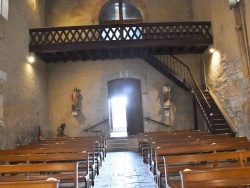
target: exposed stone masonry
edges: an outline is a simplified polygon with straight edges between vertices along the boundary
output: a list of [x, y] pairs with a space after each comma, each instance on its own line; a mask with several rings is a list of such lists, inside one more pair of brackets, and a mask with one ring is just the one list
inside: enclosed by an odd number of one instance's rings
[[247, 112], [249, 111], [250, 107], [249, 97], [250, 91], [250, 82], [248, 77], [243, 74], [242, 66], [242, 62], [241, 58], [237, 58], [231, 62], [225, 62], [224, 69], [222, 68], [218, 83], [215, 87], [215, 93], [222, 105], [237, 128], [240, 135], [250, 137], [250, 116]]

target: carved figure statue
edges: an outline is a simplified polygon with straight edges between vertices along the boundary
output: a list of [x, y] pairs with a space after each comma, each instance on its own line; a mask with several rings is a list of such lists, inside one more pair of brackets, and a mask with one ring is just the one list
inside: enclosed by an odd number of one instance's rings
[[164, 108], [170, 108], [171, 102], [171, 91], [170, 93], [171, 89], [170, 86], [167, 82], [166, 85], [165, 83], [163, 87], [164, 101]]
[[66, 127], [66, 125], [67, 124], [63, 123], [59, 126], [61, 127], [58, 127], [57, 132], [57, 137], [67, 137], [67, 135], [65, 135], [64, 131]]
[[72, 102], [72, 110], [77, 110], [78, 95], [78, 91], [77, 87], [75, 87], [71, 96]]

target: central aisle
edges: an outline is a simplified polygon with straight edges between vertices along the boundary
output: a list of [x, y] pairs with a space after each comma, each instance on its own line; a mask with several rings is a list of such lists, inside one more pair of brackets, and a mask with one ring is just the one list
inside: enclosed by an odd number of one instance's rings
[[94, 188], [157, 188], [152, 175], [148, 168], [148, 166], [143, 162], [141, 157], [138, 153], [130, 151], [125, 152], [111, 152], [107, 153], [107, 157], [106, 157], [100, 172], [100, 175], [96, 177], [95, 184]]

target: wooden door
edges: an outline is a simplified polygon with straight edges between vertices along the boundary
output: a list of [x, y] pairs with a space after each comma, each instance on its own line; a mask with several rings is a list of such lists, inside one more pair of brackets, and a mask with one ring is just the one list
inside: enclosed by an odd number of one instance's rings
[[108, 86], [109, 98], [111, 98], [118, 95], [125, 95], [127, 98], [126, 116], [127, 118], [127, 130], [128, 136], [135, 135], [139, 133], [144, 132], [143, 118], [142, 101], [141, 85], [141, 81], [137, 79], [127, 78], [125, 79], [119, 79], [113, 80], [108, 82]]

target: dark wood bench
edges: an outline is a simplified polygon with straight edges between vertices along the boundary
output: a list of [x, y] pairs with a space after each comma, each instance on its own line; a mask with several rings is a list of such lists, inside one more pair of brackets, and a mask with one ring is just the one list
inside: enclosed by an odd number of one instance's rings
[[219, 138], [221, 137], [214, 137], [216, 138], [202, 139], [198, 139], [189, 141], [185, 140], [181, 140], [164, 142], [153, 142], [149, 145], [151, 146], [149, 149], [148, 156], [149, 160], [150, 158], [149, 165], [152, 170], [152, 166], [155, 160], [154, 159], [155, 149], [159, 147], [161, 147], [161, 148], [174, 146], [176, 147], [181, 146], [196, 145], [200, 145], [216, 143], [218, 144], [221, 143], [233, 143], [246, 142], [248, 141], [247, 137], [225, 137]]
[[162, 176], [163, 177], [165, 177], [165, 169], [164, 165], [163, 156], [178, 155], [191, 154], [208, 153], [223, 152], [230, 151], [245, 150], [249, 150], [250, 142], [240, 142], [238, 143], [224, 143], [204, 145], [197, 145], [185, 146], [171, 147], [157, 148], [155, 151], [155, 174], [157, 182], [160, 186]]
[[[84, 137], [61, 137], [63, 138], [58, 137], [54, 137], [45, 139], [39, 142], [39, 143], [41, 142], [45, 143], [43, 142], [58, 141], [56, 142], [71, 141], [84, 142], [92, 141], [94, 140], [99, 142], [100, 144], [101, 149], [103, 154], [103, 161], [106, 156], [107, 148], [107, 143], [106, 136], [88, 136]], [[34, 143], [36, 143], [35, 141]]]
[[[23, 163], [28, 162], [42, 161], [40, 160], [47, 161], [64, 161], [67, 159], [73, 161], [73, 160], [78, 161], [82, 161], [79, 159], [86, 157], [81, 153], [88, 152], [88, 167], [90, 170], [92, 186], [94, 186], [94, 181], [96, 174], [96, 172], [99, 176], [99, 171], [100, 165], [99, 167], [98, 161], [96, 164], [95, 156], [94, 152], [95, 152], [93, 147], [77, 147], [71, 146], [73, 147], [57, 148], [45, 148], [25, 149], [23, 153], [21, 149], [17, 150], [5, 150], [8, 152], [4, 153], [4, 150], [0, 150], [2, 151], [2, 155], [0, 155], [0, 162], [7, 162], [7, 161], [12, 163], [23, 162]], [[38, 151], [38, 154], [35, 153], [35, 151]]]
[[212, 134], [208, 132], [204, 132], [193, 130], [177, 130], [175, 131], [166, 131], [150, 132], [146, 132], [138, 134], [138, 141], [139, 149], [139, 153], [142, 153], [142, 148], [147, 147], [147, 143], [148, 139], [158, 137], [169, 137], [177, 135], [190, 135], [201, 134], [210, 135]]
[[[72, 183], [74, 188], [78, 188], [79, 186], [79, 181], [81, 181], [87, 177], [80, 172], [82, 171], [79, 171], [78, 167], [80, 163], [76, 162], [77, 163], [58, 163], [36, 164], [29, 164], [7, 165], [1, 165], [0, 168], [0, 174], [2, 175], [0, 178], [0, 182], [14, 182], [21, 181], [19, 182], [26, 181], [32, 181], [45, 180], [49, 178], [54, 178], [60, 180], [60, 184], [65, 183]], [[85, 186], [89, 188], [89, 185]], [[17, 175], [12, 175], [14, 174], [19, 174]]]
[[227, 137], [229, 138], [222, 137], [224, 138], [217, 137], [219, 138], [200, 139], [200, 144], [207, 144], [218, 143], [216, 144], [221, 143], [230, 143], [235, 142], [233, 143], [238, 142], [246, 142], [248, 141], [247, 137]]
[[58, 163], [73, 162], [73, 163], [77, 162], [81, 162], [80, 166], [79, 167], [81, 171], [81, 177], [82, 175], [81, 181], [85, 181], [85, 186], [86, 188], [89, 184], [89, 163], [88, 158], [89, 160], [89, 154], [86, 152], [83, 152], [79, 153], [64, 153], [44, 154], [36, 154], [16, 155], [4, 155], [0, 156], [0, 161], [3, 161], [8, 162], [11, 164], [15, 163], [16, 164], [25, 163], [29, 164], [30, 163]]
[[52, 180], [54, 181], [50, 180], [49, 181], [43, 180], [39, 180], [37, 181], [30, 181], [14, 182], [0, 182], [0, 187], [3, 188], [59, 188], [59, 182], [61, 181], [57, 180]]
[[60, 141], [42, 142], [32, 143], [28, 145], [21, 146], [17, 146], [16, 149], [23, 149], [40, 148], [49, 148], [66, 147], [70, 146], [81, 147], [91, 147], [93, 146], [100, 156], [99, 155], [101, 162], [103, 159], [103, 155], [100, 142], [99, 141], [95, 139], [90, 139], [92, 140], [84, 141], [76, 141], [78, 140], [70, 141]]
[[245, 166], [244, 161], [242, 157], [242, 152], [245, 157], [250, 157], [250, 151], [245, 151], [241, 152], [235, 151], [237, 152], [224, 152], [214, 153], [204, 154], [186, 155], [168, 156], [164, 156], [165, 179], [168, 186], [172, 187], [172, 183], [176, 186], [178, 184], [176, 181], [180, 180], [179, 173], [179, 171], [182, 171], [186, 169], [197, 170], [202, 170], [222, 168], [237, 167], [241, 167]]
[[103, 160], [104, 160], [104, 155], [105, 155], [104, 151], [101, 146], [101, 143], [96, 139], [91, 137], [86, 140], [87, 139], [69, 140], [58, 141], [40, 142], [32, 143], [28, 145], [22, 146], [17, 146], [16, 149], [22, 149], [41, 148], [48, 148], [67, 147], [73, 147], [71, 146], [78, 147], [92, 147], [92, 145], [95, 149], [100, 161], [100, 165], [101, 165]]
[[249, 187], [250, 185], [250, 167], [238, 167], [236, 168], [226, 168], [210, 170], [202, 170], [182, 171], [180, 172], [182, 181], [182, 188], [192, 188], [196, 187], [209, 188], [228, 187], [232, 188], [241, 187]]
[[87, 151], [89, 154], [89, 165], [91, 174], [92, 184], [94, 187], [94, 182], [95, 176], [100, 174], [100, 169], [101, 165], [100, 160], [100, 154], [92, 147], [81, 147], [73, 146], [71, 147], [67, 147], [49, 148], [42, 148], [40, 149], [44, 149], [44, 154], [62, 153], [80, 153], [84, 151]]
[[47, 154], [53, 154], [58, 153], [62, 154], [69, 153], [80, 153], [84, 151], [88, 152], [89, 156], [89, 166], [91, 177], [92, 186], [94, 186], [94, 182], [96, 175], [99, 175], [100, 173], [100, 169], [101, 165], [100, 160], [100, 155], [93, 147], [89, 147], [85, 146], [86, 147], [71, 146], [73, 147], [67, 147], [49, 148], [43, 148], [46, 155]]
[[10, 155], [15, 154], [19, 155], [24, 154], [40, 154], [38, 153], [42, 154], [44, 153], [44, 149], [42, 148], [30, 148], [32, 149], [26, 148], [26, 149], [24, 148], [19, 150], [15, 149], [12, 149], [0, 150], [0, 155]]
[[188, 134], [184, 134], [182, 135], [177, 135], [165, 136], [161, 137], [161, 136], [150, 138], [147, 141], [147, 146], [141, 149], [143, 150], [142, 154], [144, 162], [146, 162], [150, 163], [150, 159], [152, 158], [148, 157], [149, 154], [151, 154], [151, 147], [152, 143], [172, 143], [182, 141], [182, 142], [184, 141], [188, 142], [192, 141], [196, 141], [198, 139], [200, 140], [220, 138], [228, 138], [229, 136], [228, 134], [216, 135], [208, 134], [210, 135], [204, 134], [191, 134], [193, 135]]

